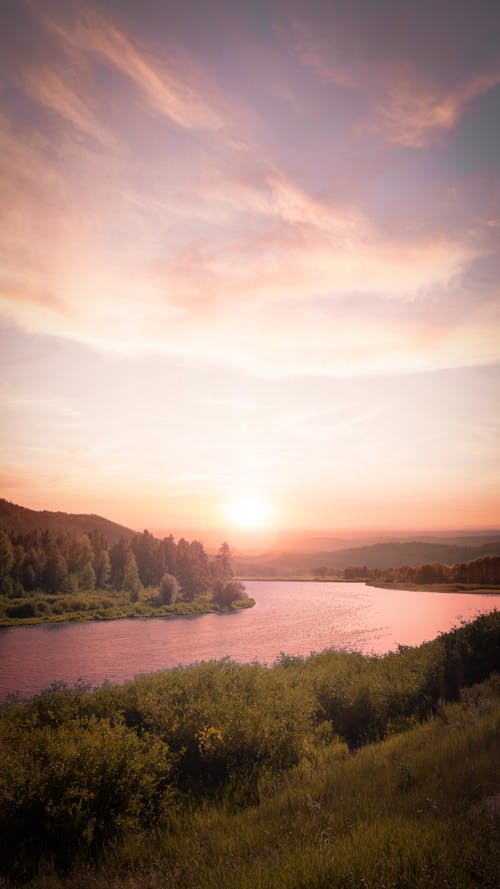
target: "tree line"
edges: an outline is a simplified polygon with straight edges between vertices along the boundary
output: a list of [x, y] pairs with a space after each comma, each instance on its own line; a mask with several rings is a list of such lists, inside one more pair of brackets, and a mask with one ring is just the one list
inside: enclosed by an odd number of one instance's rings
[[143, 588], [158, 587], [161, 604], [170, 604], [180, 598], [189, 602], [210, 592], [223, 604], [228, 604], [241, 595], [242, 587], [233, 578], [230, 549], [227, 543], [222, 544], [215, 558], [210, 560], [201, 541], [174, 540], [172, 535], [159, 540], [146, 530], [129, 540], [122, 538], [110, 547], [100, 531], [94, 531], [76, 536], [48, 531], [35, 530], [19, 534], [0, 531], [0, 593], [8, 597], [17, 598], [36, 592], [53, 595], [110, 589], [129, 593], [133, 602]]
[[448, 565], [436, 562], [417, 566], [403, 566], [387, 569], [368, 568], [366, 565], [349, 567], [343, 570], [343, 579], [347, 580], [360, 579], [365, 579], [376, 582], [395, 583], [429, 584], [456, 583], [484, 585], [500, 585], [500, 556], [478, 558], [480, 559]]

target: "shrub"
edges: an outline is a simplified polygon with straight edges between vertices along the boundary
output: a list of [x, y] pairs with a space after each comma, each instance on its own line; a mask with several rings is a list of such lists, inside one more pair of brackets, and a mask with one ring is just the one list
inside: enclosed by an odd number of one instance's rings
[[37, 612], [35, 603], [31, 601], [24, 602], [7, 607], [6, 612], [7, 616], [13, 618], [31, 618], [36, 616]]
[[168, 799], [164, 792], [170, 773], [170, 759], [166, 745], [158, 738], [145, 735], [140, 738], [122, 723], [92, 717], [72, 719], [59, 725], [39, 725], [33, 717], [29, 726], [7, 718], [2, 728], [0, 739], [0, 829], [3, 839], [0, 863], [15, 870], [27, 868], [41, 856], [52, 856], [58, 864], [72, 859], [76, 853], [94, 849], [126, 828], [137, 829], [153, 822]]
[[214, 585], [213, 598], [217, 603], [224, 606], [228, 606], [243, 597], [245, 592], [245, 588], [242, 583], [236, 580], [232, 579], [233, 580], [219, 581]]
[[176, 577], [166, 571], [161, 578], [159, 589], [159, 599], [162, 604], [174, 604], [178, 597], [180, 588]]

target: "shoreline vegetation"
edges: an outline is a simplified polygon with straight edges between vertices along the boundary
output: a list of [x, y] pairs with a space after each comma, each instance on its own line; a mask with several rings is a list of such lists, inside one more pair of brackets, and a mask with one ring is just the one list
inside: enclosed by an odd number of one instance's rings
[[255, 602], [245, 594], [244, 585], [234, 578], [231, 552], [227, 543], [222, 543], [214, 558], [209, 558], [200, 541], [175, 540], [171, 535], [161, 540], [155, 537], [146, 530], [142, 534], [120, 539], [111, 546], [99, 530], [76, 536], [63, 532], [33, 529], [23, 533], [0, 531], [0, 627], [78, 621], [190, 616], [212, 612], [226, 613], [254, 606]]
[[[133, 619], [164, 618], [168, 619], [197, 616], [210, 613], [227, 614], [255, 606], [255, 599], [244, 595], [228, 604], [217, 603], [210, 595], [190, 601], [178, 601], [170, 605], [157, 605], [157, 591], [146, 591], [138, 601], [131, 603], [129, 599], [117, 594], [106, 593], [91, 595], [84, 599], [61, 596], [56, 597], [36, 596], [30, 600], [34, 609], [39, 612], [37, 616], [25, 617], [7, 617], [0, 611], [0, 629], [21, 626], [36, 626], [44, 624]], [[23, 601], [14, 601], [10, 607], [17, 607], [22, 611]]]
[[423, 889], [429, 885], [454, 889], [496, 889], [499, 834], [500, 677], [493, 672], [499, 668], [500, 611], [492, 611], [416, 647], [401, 646], [398, 651], [380, 657], [330, 650], [307, 657], [280, 656], [271, 667], [222, 659], [143, 676], [118, 686], [55, 685], [28, 700], [11, 699], [0, 709], [0, 886], [30, 889], [129, 889], [138, 886], [154, 889], [329, 889]]
[[160, 540], [146, 530], [141, 535], [91, 516], [86, 518], [98, 524], [86, 533], [71, 533], [72, 520], [78, 519], [78, 530], [84, 517], [46, 514], [57, 522], [52, 529], [33, 527], [38, 515], [1, 501], [19, 520], [11, 530], [0, 530], [0, 628], [78, 621], [185, 617], [214, 612], [227, 613], [254, 606], [255, 602], [245, 594], [243, 580], [279, 581], [362, 582], [382, 589], [500, 595], [500, 556], [488, 556], [452, 565], [437, 563], [378, 568], [357, 564], [340, 570], [324, 564], [313, 568], [293, 567], [290, 561], [279, 574], [274, 568], [253, 567], [254, 573], [238, 571], [239, 577], [235, 576], [233, 557], [227, 542], [222, 543], [214, 557], [209, 557], [200, 541], [174, 540], [172, 534]]
[[[129, 596], [118, 591], [94, 591], [85, 596], [59, 595], [50, 596], [39, 594], [30, 597], [28, 607], [30, 614], [25, 616], [26, 599], [10, 599], [8, 603], [0, 601], [0, 629], [24, 626], [96, 621], [161, 618], [169, 619], [198, 616], [211, 613], [226, 614], [254, 607], [256, 600], [241, 591], [238, 598], [226, 604], [216, 601], [210, 594], [188, 601], [178, 600], [171, 604], [158, 604], [158, 589], [143, 589], [135, 602], [131, 602]], [[488, 595], [500, 595], [500, 585], [454, 584], [443, 584], [379, 583], [368, 582], [364, 579], [346, 581], [304, 576], [291, 577], [244, 577], [245, 581], [337, 583], [354, 582], [382, 589], [442, 593]], [[8, 608], [12, 615], [6, 614]]]
[[455, 593], [490, 595], [500, 595], [500, 584], [491, 584], [491, 585], [455, 583], [435, 583], [421, 584], [398, 582], [379, 582], [367, 582], [367, 585], [377, 588], [385, 589], [429, 592], [446, 593]]
[[256, 581], [269, 583], [276, 582], [303, 582], [326, 583], [361, 583], [375, 588], [408, 591], [436, 592], [493, 595], [500, 595], [500, 584], [483, 585], [479, 584], [451, 583], [439, 583], [419, 584], [408, 582], [373, 582], [363, 578], [351, 578], [347, 580], [341, 578], [321, 577], [311, 574], [307, 574], [291, 576], [274, 576], [270, 577], [259, 575], [240, 576], [236, 579], [242, 581]]
[[248, 566], [242, 571], [240, 565], [236, 573], [242, 580], [251, 579], [267, 580], [290, 579], [313, 580], [335, 582], [341, 581], [364, 582], [375, 586], [416, 589], [440, 586], [451, 588], [500, 586], [500, 555], [487, 555], [464, 562], [449, 563], [442, 562], [402, 564], [393, 552], [393, 567], [376, 567], [372, 564], [354, 564], [340, 569], [324, 563], [313, 566], [286, 564], [278, 570], [271, 564], [266, 567], [262, 565]]

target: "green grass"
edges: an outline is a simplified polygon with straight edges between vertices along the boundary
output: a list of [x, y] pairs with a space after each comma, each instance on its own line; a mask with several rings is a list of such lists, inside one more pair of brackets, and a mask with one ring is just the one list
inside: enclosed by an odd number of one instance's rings
[[493, 672], [499, 665], [500, 613], [496, 610], [420, 646], [379, 657], [330, 650], [307, 658], [281, 656], [270, 670], [256, 663], [241, 665], [225, 659], [143, 676], [121, 686], [67, 688], [58, 684], [29, 700], [8, 702], [0, 714], [0, 866], [5, 886], [23, 883], [31, 889], [133, 889], [331, 889], [399, 889], [434, 886], [438, 889], [496, 889], [499, 842], [500, 678]]
[[62, 594], [52, 595], [37, 593], [21, 598], [10, 598], [0, 597], [0, 626], [7, 627], [11, 626], [36, 625], [72, 621], [109, 620], [137, 618], [188, 616], [216, 612], [226, 612], [251, 607], [255, 604], [255, 600], [245, 596], [227, 608], [213, 601], [209, 595], [201, 597], [190, 602], [178, 601], [171, 605], [158, 605], [158, 589], [145, 589], [140, 593], [137, 602], [132, 602], [128, 593], [117, 591], [96, 591], [73, 594]]
[[234, 813], [229, 806], [210, 806], [178, 816], [167, 827], [152, 834], [129, 836], [125, 843], [113, 846], [98, 867], [73, 870], [66, 878], [42, 871], [33, 884], [43, 889], [134, 889], [341, 889], [418, 889], [431, 886], [441, 889], [497, 889], [496, 857], [499, 852], [499, 821], [490, 802], [500, 791], [496, 767], [500, 754], [500, 682], [492, 680], [465, 693], [461, 703], [444, 706], [440, 715], [409, 731], [349, 754], [345, 746], [337, 742], [315, 751], [280, 778], [263, 775], [259, 783], [260, 805]]

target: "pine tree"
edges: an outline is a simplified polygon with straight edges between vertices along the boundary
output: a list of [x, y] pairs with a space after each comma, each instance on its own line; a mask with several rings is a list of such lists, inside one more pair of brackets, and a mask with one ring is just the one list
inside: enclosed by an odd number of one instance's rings
[[122, 586], [123, 590], [130, 593], [131, 601], [137, 601], [140, 591], [142, 587], [139, 576], [136, 559], [131, 549], [129, 549], [126, 556], [125, 561]]
[[0, 530], [0, 578], [9, 575], [14, 565], [15, 557], [15, 553], [10, 539], [6, 532]]

